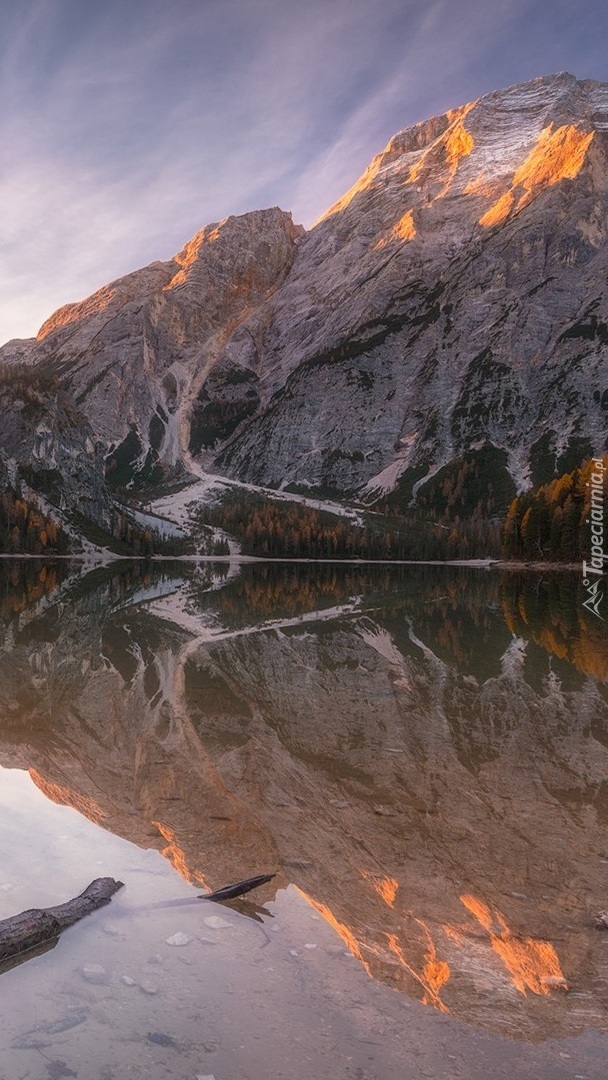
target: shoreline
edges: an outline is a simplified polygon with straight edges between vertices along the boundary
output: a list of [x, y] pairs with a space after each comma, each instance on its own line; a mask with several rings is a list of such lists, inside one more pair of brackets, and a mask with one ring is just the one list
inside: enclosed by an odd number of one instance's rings
[[93, 566], [106, 566], [114, 562], [134, 561], [139, 562], [156, 562], [222, 563], [228, 565], [258, 563], [288, 563], [308, 565], [375, 565], [388, 567], [393, 566], [456, 566], [488, 570], [563, 571], [571, 572], [580, 570], [580, 563], [532, 562], [513, 561], [496, 558], [433, 560], [410, 560], [326, 558], [321, 559], [283, 556], [270, 557], [243, 555], [218, 556], [206, 555], [163, 555], [141, 556], [99, 552], [99, 556], [88, 553], [60, 554], [0, 553], [0, 560], [14, 560], [65, 561], [89, 563]]

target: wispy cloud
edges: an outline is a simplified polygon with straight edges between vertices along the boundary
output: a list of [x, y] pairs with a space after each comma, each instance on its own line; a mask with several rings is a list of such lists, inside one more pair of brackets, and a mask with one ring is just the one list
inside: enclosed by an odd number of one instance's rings
[[320, 150], [304, 169], [295, 193], [295, 200], [307, 218], [329, 205], [352, 183], [393, 134], [405, 127], [467, 101], [503, 84], [496, 72], [487, 76], [480, 74], [481, 62], [498, 42], [505, 41], [510, 29], [526, 12], [532, 0], [512, 0], [511, 4], [499, 7], [468, 0], [456, 4], [444, 0], [425, 5], [423, 16], [403, 35], [400, 53], [382, 81], [363, 100], [353, 103], [352, 110], [330, 144]]

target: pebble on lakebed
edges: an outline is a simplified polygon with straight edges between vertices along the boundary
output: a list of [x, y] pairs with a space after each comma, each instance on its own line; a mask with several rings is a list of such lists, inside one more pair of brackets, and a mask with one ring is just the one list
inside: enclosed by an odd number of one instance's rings
[[232, 925], [227, 921], [218, 916], [213, 915], [205, 918], [204, 922], [206, 926], [215, 929], [228, 928]]
[[177, 932], [165, 940], [169, 946], [185, 946], [189, 944], [193, 941], [193, 938], [182, 932]]
[[109, 980], [109, 976], [106, 970], [102, 965], [96, 964], [85, 964], [79, 969], [82, 976], [86, 981], [92, 984], [106, 984]]

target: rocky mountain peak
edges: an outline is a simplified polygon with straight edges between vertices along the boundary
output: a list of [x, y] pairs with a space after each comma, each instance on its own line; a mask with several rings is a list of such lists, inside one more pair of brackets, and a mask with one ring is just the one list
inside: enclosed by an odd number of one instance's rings
[[608, 85], [559, 73], [497, 91], [397, 133], [348, 192], [307, 233], [277, 207], [225, 219], [202, 228], [171, 260], [152, 264], [57, 312], [41, 329], [37, 342], [9, 344], [0, 354], [7, 364], [22, 359], [56, 375], [86, 416], [109, 454], [128, 457], [130, 475], [205, 466], [242, 480], [276, 487], [288, 484], [372, 499], [394, 490], [405, 503], [439, 483], [463, 456], [491, 455], [482, 482], [503, 495], [489, 500], [497, 511], [516, 487], [545, 478], [604, 448], [608, 389], [603, 371], [608, 338]]
[[[438, 198], [463, 194], [493, 196], [497, 181], [513, 176], [515, 186], [536, 174], [539, 183], [555, 183], [564, 178], [571, 179], [579, 172], [595, 132], [608, 130], [608, 86], [590, 81], [579, 81], [569, 73], [559, 73], [493, 92], [465, 105], [419, 123], [396, 134], [359, 179], [319, 220], [324, 221], [349, 206], [356, 197], [369, 196], [397, 185], [407, 189], [413, 203], [428, 204]], [[416, 200], [416, 194], [422, 194], [422, 200]]]
[[200, 281], [207, 269], [213, 272], [231, 251], [235, 258], [233, 274], [243, 273], [248, 263], [250, 268], [255, 265], [258, 283], [268, 282], [272, 273], [272, 249], [281, 250], [287, 259], [291, 256], [291, 245], [305, 234], [303, 226], [294, 224], [291, 213], [283, 211], [277, 206], [266, 210], [258, 210], [238, 216], [230, 216], [219, 222], [206, 226], [194, 235], [174, 257], [173, 262], [178, 264], [178, 270], [165, 289], [174, 289], [190, 282]]
[[[374, 496], [401, 483], [407, 499], [457, 456], [491, 446], [518, 487], [549, 472], [558, 464], [604, 445], [606, 421], [597, 404], [604, 400], [600, 361], [603, 354], [608, 193], [608, 86], [561, 73], [495, 92], [399, 133], [305, 238], [288, 279], [273, 301], [264, 375], [269, 395], [268, 408], [222, 450], [218, 464], [232, 475], [273, 485], [289, 482], [338, 491], [364, 488]], [[564, 363], [568, 368], [569, 402], [558, 404], [549, 387], [558, 385]], [[333, 395], [351, 404], [337, 433]], [[301, 433], [295, 418], [301, 410], [314, 422]], [[293, 457], [289, 466], [284, 448], [289, 440]], [[248, 357], [242, 328], [241, 362]], [[575, 347], [580, 336], [587, 347]]]

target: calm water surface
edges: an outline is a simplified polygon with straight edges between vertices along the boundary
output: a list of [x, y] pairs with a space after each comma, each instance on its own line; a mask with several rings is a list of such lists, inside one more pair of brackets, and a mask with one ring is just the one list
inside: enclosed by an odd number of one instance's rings
[[[605, 1078], [608, 1049], [608, 934], [594, 929], [594, 914], [608, 907], [608, 643], [606, 625], [582, 609], [578, 574], [491, 572], [464, 568], [205, 564], [125, 562], [86, 573], [76, 564], [5, 560], [0, 566], [0, 917], [69, 899], [97, 876], [115, 876], [125, 884], [109, 906], [63, 933], [55, 947], [1, 973], [0, 1078], [108, 1080], [130, 1077], [188, 1080], [475, 1078]], [[275, 880], [244, 901], [217, 906], [197, 899], [203, 892], [255, 874], [275, 872]]]

